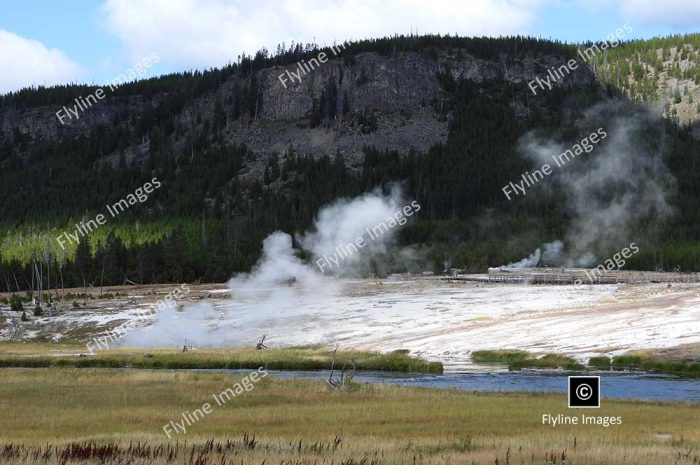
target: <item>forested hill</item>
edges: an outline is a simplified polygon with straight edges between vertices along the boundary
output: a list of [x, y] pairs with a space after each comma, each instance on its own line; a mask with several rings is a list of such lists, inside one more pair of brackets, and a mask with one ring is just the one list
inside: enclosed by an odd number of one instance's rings
[[[259, 256], [261, 240], [272, 231], [300, 232], [309, 228], [319, 207], [341, 197], [351, 197], [398, 182], [403, 186], [404, 196], [423, 205], [420, 216], [400, 232], [400, 243], [416, 245], [428, 268], [441, 270], [445, 263], [475, 270], [521, 258], [543, 242], [564, 237], [574, 218], [566, 195], [556, 183], [515, 201], [507, 201], [501, 188], [535, 165], [522, 151], [522, 138], [533, 131], [566, 144], [581, 139], [580, 121], [589, 109], [608, 100], [618, 102], [622, 113], [646, 111], [627, 102], [630, 89], [611, 77], [611, 64], [579, 67], [551, 90], [533, 94], [527, 83], [576, 56], [576, 46], [522, 37], [498, 38], [398, 37], [336, 45], [334, 50], [299, 44], [238, 58], [235, 64], [205, 72], [179, 73], [120, 86], [76, 117], [58, 119], [55, 113], [96, 92], [95, 86], [65, 86], [24, 90], [0, 97], [0, 287], [27, 287], [32, 262], [61, 274], [65, 284], [208, 280], [221, 282], [235, 272], [249, 269]], [[700, 147], [683, 119], [646, 121], [647, 149], [660, 150], [674, 179], [668, 197], [673, 215], [634, 217], [637, 222], [654, 222], [660, 230], [648, 233], [646, 248], [630, 263], [639, 268], [700, 268], [700, 207]], [[75, 244], [60, 249], [55, 237], [135, 191], [156, 177], [161, 187]], [[697, 35], [672, 39], [683, 44], [682, 70], [697, 60]], [[323, 51], [329, 59], [294, 81], [300, 62], [310, 63]], [[638, 54], [639, 45], [625, 45], [608, 52], [622, 68], [624, 50]], [[636, 77], [635, 56], [630, 55]]]
[[700, 51], [700, 34], [693, 34], [627, 42], [594, 59], [593, 68], [602, 81], [621, 89], [631, 99], [660, 104], [664, 115], [680, 123], [690, 124], [700, 120], [700, 61], [697, 56]]

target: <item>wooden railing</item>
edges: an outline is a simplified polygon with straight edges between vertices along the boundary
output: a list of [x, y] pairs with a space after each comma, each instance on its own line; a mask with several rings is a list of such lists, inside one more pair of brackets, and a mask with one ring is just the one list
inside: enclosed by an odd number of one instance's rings
[[535, 272], [529, 273], [510, 272], [506, 273], [495, 273], [476, 275], [455, 275], [442, 278], [447, 280], [498, 283], [513, 283], [563, 285], [569, 285], [580, 284], [584, 285], [597, 284], [644, 283], [700, 283], [700, 273], [667, 273], [645, 272], [622, 272], [608, 273], [599, 275], [588, 269], [588, 276], [584, 272], [568, 273], [539, 273]]

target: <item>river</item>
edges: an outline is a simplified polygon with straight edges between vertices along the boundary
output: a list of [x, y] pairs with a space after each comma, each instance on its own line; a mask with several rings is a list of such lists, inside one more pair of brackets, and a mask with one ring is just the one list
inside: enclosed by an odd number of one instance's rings
[[[450, 388], [467, 391], [490, 392], [545, 392], [566, 394], [568, 374], [530, 371], [501, 372], [449, 373], [440, 375], [430, 374], [412, 374], [362, 371], [355, 374], [354, 382], [389, 383], [398, 385], [445, 389]], [[651, 401], [678, 401], [700, 403], [700, 380], [644, 373], [605, 373], [593, 373], [601, 378], [601, 398], [628, 399]], [[270, 375], [282, 378], [324, 380], [328, 378], [330, 371], [279, 371], [269, 370]], [[251, 370], [224, 370], [233, 374], [247, 374]]]

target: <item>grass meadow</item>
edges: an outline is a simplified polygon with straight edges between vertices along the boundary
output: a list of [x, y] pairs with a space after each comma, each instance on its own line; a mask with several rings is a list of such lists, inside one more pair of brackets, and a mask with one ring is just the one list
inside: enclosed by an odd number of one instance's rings
[[[0, 343], [0, 367], [16, 367], [37, 368], [46, 367], [174, 369], [234, 369], [263, 367], [275, 370], [309, 370], [330, 369], [334, 354], [331, 350], [309, 347], [258, 350], [234, 348], [225, 349], [205, 348], [185, 352], [177, 349], [160, 349], [116, 348], [109, 350], [94, 350], [95, 355], [81, 357], [77, 355], [89, 353], [85, 345], [32, 343]], [[442, 373], [443, 367], [441, 363], [428, 361], [410, 356], [407, 350], [398, 350], [382, 354], [374, 352], [338, 350], [336, 354], [336, 367], [340, 367], [354, 359], [358, 370], [369, 370], [428, 373]]]
[[[637, 351], [613, 357], [599, 356], [590, 358], [586, 366], [598, 370], [639, 370], [648, 372], [663, 373], [689, 377], [700, 377], [700, 360], [697, 355], [687, 355], [683, 357], [663, 355], [653, 351]], [[472, 353], [472, 360], [477, 363], [499, 363], [506, 364], [510, 370], [520, 370], [524, 368], [545, 369], [563, 368], [567, 370], [584, 371], [587, 367], [576, 361], [573, 357], [555, 354], [535, 354], [523, 351], [513, 350], [480, 350]]]
[[[181, 421], [181, 414], [213, 401], [211, 394], [220, 392], [242, 378], [219, 372], [85, 368], [0, 369], [0, 464], [60, 463], [103, 464], [329, 464], [341, 465], [398, 464], [564, 464], [697, 465], [700, 461], [700, 404], [665, 403], [604, 400], [602, 408], [594, 410], [568, 410], [565, 395], [521, 393], [475, 393], [362, 383], [349, 391], [332, 391], [321, 381], [283, 380], [271, 376], [260, 380], [252, 391], [241, 394], [222, 406], [214, 405], [211, 413], [169, 440], [161, 428], [170, 421]], [[588, 425], [554, 427], [542, 424], [542, 414], [620, 416], [624, 424], [607, 427]]]

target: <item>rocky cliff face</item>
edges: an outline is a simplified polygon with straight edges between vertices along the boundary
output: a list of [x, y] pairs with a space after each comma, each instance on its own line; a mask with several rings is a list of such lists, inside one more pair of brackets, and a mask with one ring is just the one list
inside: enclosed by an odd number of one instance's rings
[[[427, 53], [403, 53], [388, 58], [374, 53], [362, 53], [348, 60], [340, 56], [321, 65], [293, 83], [286, 82], [286, 88], [280, 81], [279, 76], [298, 71], [297, 65], [261, 70], [256, 77], [261, 84], [261, 108], [254, 119], [246, 124], [240, 121], [227, 125], [226, 136], [229, 140], [246, 144], [263, 159], [280, 155], [291, 149], [294, 153], [316, 156], [340, 154], [352, 165], [362, 162], [364, 145], [407, 153], [411, 149], [422, 152], [447, 139], [449, 116], [440, 112], [444, 93], [437, 78], [440, 73], [448, 73], [454, 80], [468, 79], [479, 83], [496, 80], [525, 84], [536, 77], [545, 75], [548, 67], [561, 65], [565, 57], [543, 56], [512, 59], [504, 54], [499, 61], [480, 60], [458, 49], [450, 53], [440, 51], [431, 56]], [[329, 89], [335, 89], [333, 106], [339, 114], [315, 128], [308, 124], [317, 102], [329, 93]], [[560, 85], [582, 86], [595, 82], [595, 75], [587, 68], [579, 68]], [[195, 115], [201, 113], [211, 116], [215, 97], [210, 97], [189, 111], [188, 121], [194, 121]], [[231, 93], [235, 79], [231, 79], [219, 91], [224, 96]], [[512, 103], [516, 114], [526, 112], [525, 101]], [[372, 128], [367, 128], [361, 121], [373, 119]]]
[[[316, 156], [341, 154], [351, 166], [361, 162], [365, 145], [407, 153], [411, 149], [422, 152], [447, 139], [450, 114], [442, 110], [445, 94], [440, 84], [439, 75], [450, 76], [456, 81], [464, 79], [480, 83], [498, 80], [526, 85], [533, 78], [546, 75], [548, 68], [565, 63], [565, 57], [548, 55], [513, 57], [502, 54], [498, 60], [477, 59], [460, 49], [445, 50], [429, 49], [422, 52], [400, 53], [389, 57], [370, 52], [344, 57], [342, 52], [301, 77], [301, 81], [281, 83], [279, 75], [298, 71], [297, 66], [264, 68], [255, 74], [259, 92], [254, 114], [249, 118], [231, 118], [231, 103], [236, 87], [249, 84], [250, 79], [232, 75], [213, 92], [208, 93], [187, 104], [179, 113], [172, 115], [179, 130], [169, 136], [174, 151], [185, 150], [187, 137], [192, 136], [197, 128], [214, 118], [217, 101], [227, 116], [221, 135], [223, 141], [246, 144], [257, 157], [248, 163], [247, 176], [258, 177], [266, 161], [292, 150], [297, 154]], [[145, 96], [115, 97], [108, 92], [106, 98], [62, 125], [55, 115], [61, 105], [27, 108], [5, 108], [0, 111], [0, 137], [10, 137], [18, 132], [37, 140], [56, 140], [83, 134], [100, 124], [114, 125], [154, 109], [170, 97], [167, 93]], [[116, 152], [99, 154], [99, 158], [114, 163], [123, 155], [128, 161], [145, 159], [149, 153], [148, 138], [141, 138]], [[595, 75], [587, 68], [581, 67], [559, 85], [580, 86], [595, 82]], [[515, 114], [524, 116], [528, 110], [526, 102], [513, 101]], [[325, 112], [325, 118], [314, 122], [315, 115]]]

